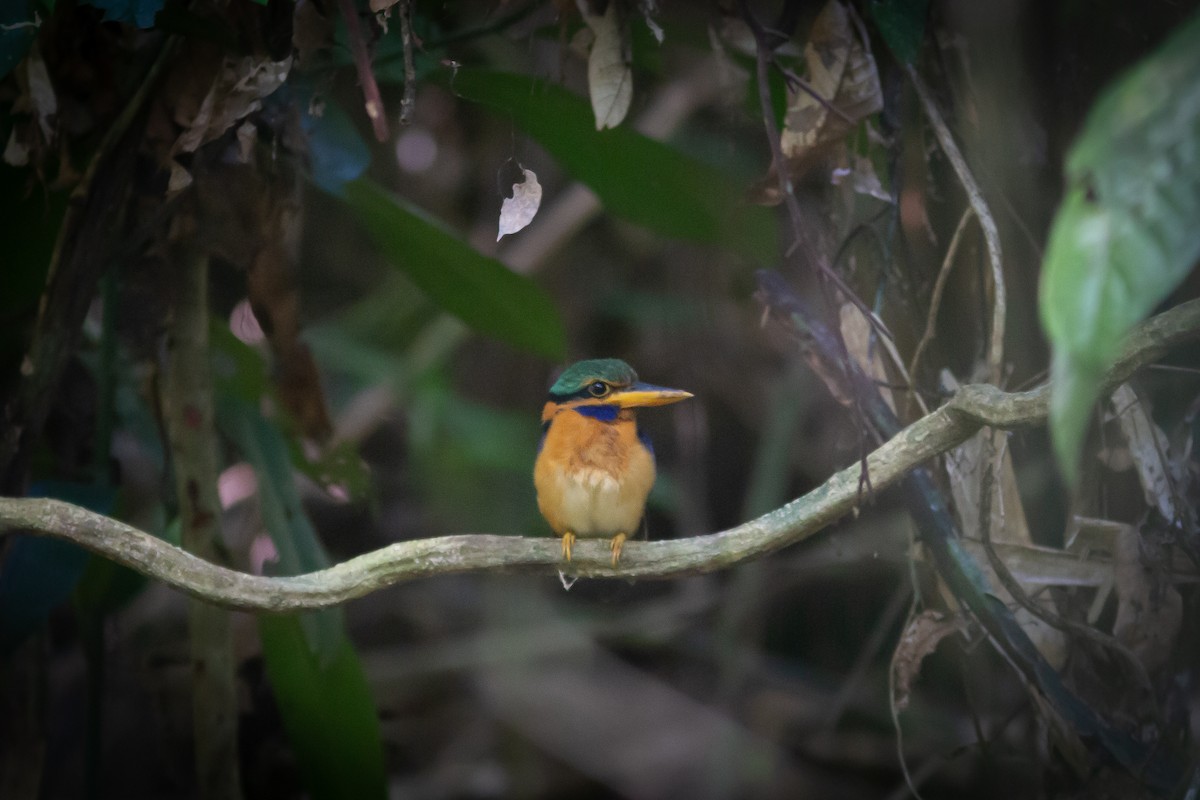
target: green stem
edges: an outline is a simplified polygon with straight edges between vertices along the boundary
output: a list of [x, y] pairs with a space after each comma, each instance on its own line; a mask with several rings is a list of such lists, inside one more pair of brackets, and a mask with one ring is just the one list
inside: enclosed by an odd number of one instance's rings
[[[221, 547], [221, 509], [217, 492], [218, 467], [210, 366], [208, 296], [208, 261], [206, 255], [190, 254], [184, 259], [177, 284], [178, 293], [168, 333], [168, 360], [163, 389], [164, 414], [174, 468], [183, 549], [208, 562], [218, 561]], [[196, 597], [189, 604], [189, 627], [193, 681], [193, 722], [198, 793], [201, 800], [241, 797], [237, 740], [237, 698], [229, 612]]]

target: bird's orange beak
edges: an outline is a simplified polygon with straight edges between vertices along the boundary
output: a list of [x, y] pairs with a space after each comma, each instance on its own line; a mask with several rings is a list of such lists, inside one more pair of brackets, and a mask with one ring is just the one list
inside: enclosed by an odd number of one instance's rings
[[618, 391], [606, 398], [606, 402], [615, 404], [623, 408], [658, 406], [677, 402], [693, 397], [690, 392], [637, 382], [626, 389]]

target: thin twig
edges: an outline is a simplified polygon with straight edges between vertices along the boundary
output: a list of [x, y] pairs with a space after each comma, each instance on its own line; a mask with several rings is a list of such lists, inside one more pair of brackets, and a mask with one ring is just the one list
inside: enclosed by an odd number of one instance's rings
[[339, 6], [347, 27], [347, 36], [364, 97], [364, 106], [368, 117], [371, 121], [376, 138], [380, 142], [385, 142], [389, 137], [389, 127], [386, 120], [382, 98], [373, 72], [366, 41], [353, 0], [339, 0]]
[[915, 589], [910, 581], [902, 581], [893, 592], [856, 659], [825, 714], [821, 725], [824, 730], [832, 731], [836, 726], [860, 687], [877, 655], [881, 651], [901, 614], [907, 610], [910, 621], [915, 605], [911, 602], [906, 604]]
[[1006, 296], [1000, 240], [995, 220], [976, 180], [969, 168], [952, 134], [945, 123], [930, 90], [912, 65], [908, 65], [906, 69], [942, 149], [948, 158], [965, 190], [971, 207], [982, 228], [987, 248], [993, 285], [993, 312], [987, 363], [988, 362], [991, 383], [1000, 385], [1003, 378], [1003, 355], [1006, 309]]
[[[218, 469], [209, 348], [208, 255], [191, 253], [182, 257], [177, 298], [168, 331], [168, 360], [163, 382], [162, 396], [179, 505], [182, 547], [207, 561], [218, 561], [221, 541], [221, 512], [217, 489]], [[189, 636], [193, 686], [193, 723], [197, 794], [203, 800], [242, 797], [238, 765], [238, 701], [230, 613], [194, 597], [188, 604]]]
[[1139, 683], [1150, 698], [1152, 714], [1160, 731], [1166, 731], [1166, 722], [1162, 715], [1153, 686], [1143, 664], [1126, 646], [1114, 638], [1088, 625], [1067, 619], [1033, 600], [994, 549], [991, 537], [991, 506], [994, 481], [994, 450], [991, 434], [984, 436], [984, 450], [981, 460], [985, 470], [981, 480], [979, 521], [981, 542], [989, 563], [1000, 582], [1016, 602], [1036, 617], [1057, 630], [1079, 636], [1101, 647], [1112, 650], [1126, 660]]
[[[317, 572], [285, 578], [250, 575], [220, 567], [121, 522], [68, 503], [50, 499], [0, 498], [0, 533], [22, 532], [68, 539], [96, 553], [211, 602], [230, 607], [282, 612], [336, 605], [405, 580], [470, 571], [538, 570], [548, 575], [564, 566], [558, 541], [552, 539], [486, 535], [459, 535], [396, 543]], [[811, 537], [855, 509], [861, 468], [857, 463], [834, 474], [818, 488], [754, 520], [719, 533], [682, 540], [627, 543], [619, 568], [614, 569], [606, 541], [579, 541], [568, 571], [582, 577], [663, 578], [720, 570]], [[1008, 393], [989, 385], [963, 386], [945, 406], [908, 426], [867, 457], [876, 490], [898, 483], [924, 462], [961, 444], [985, 425], [1007, 428], [1043, 423], [1048, 411], [1049, 385], [1021, 393]], [[1192, 300], [1155, 317], [1135, 329], [1126, 340], [1125, 349], [1106, 374], [1104, 386], [1109, 390], [1142, 366], [1161, 357], [1172, 345], [1200, 337], [1200, 300]]]
[[[756, 80], [763, 123], [770, 150], [779, 190], [793, 228], [795, 238], [792, 247], [801, 247], [806, 254], [808, 263], [824, 280], [833, 285], [864, 314], [881, 336], [892, 339], [892, 334], [871, 310], [817, 252], [795, 195], [781, 144], [778, 126], [770, 96], [768, 68], [771, 49], [767, 41], [767, 35], [761, 24], [749, 9], [746, 0], [739, 0], [742, 16], [756, 39]], [[836, 309], [837, 303], [829, 302], [830, 307]]]
[[[912, 795], [919, 800], [923, 799], [909, 770], [903, 747], [903, 731], [900, 719], [900, 710], [896, 702], [895, 677], [897, 670], [896, 660], [900, 650], [899, 646], [893, 651], [888, 670], [888, 701], [890, 713], [896, 737], [897, 756], [905, 783]], [[915, 617], [919, 602], [920, 593], [914, 587], [909, 612], [902, 630], [906, 632]]]
[[404, 86], [400, 110], [399, 123], [402, 127], [411, 124], [415, 106], [416, 86], [416, 77], [413, 56], [414, 38], [412, 28], [412, 0], [401, 0], [398, 9], [403, 49], [404, 69]]
[[817, 91], [791, 69], [781, 64], [774, 56], [774, 51], [768, 51], [769, 62], [779, 70], [790, 87], [799, 89], [810, 96], [829, 112], [838, 117], [848, 125], [853, 126], [856, 122]]
[[911, 360], [908, 371], [910, 376], [915, 376], [923, 351], [932, 340], [935, 334], [936, 320], [945, 286], [952, 268], [966, 225], [974, 210], [969, 206], [963, 213], [953, 234], [934, 286], [924, 331]]

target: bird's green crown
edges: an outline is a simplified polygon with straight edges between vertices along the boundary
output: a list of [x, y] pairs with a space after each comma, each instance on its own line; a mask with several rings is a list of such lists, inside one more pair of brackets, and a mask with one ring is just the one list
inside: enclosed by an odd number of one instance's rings
[[589, 386], [598, 381], [617, 387], [629, 386], [637, 382], [637, 373], [625, 362], [618, 359], [593, 359], [578, 362], [567, 368], [550, 389], [550, 395], [556, 399], [563, 399], [587, 394]]

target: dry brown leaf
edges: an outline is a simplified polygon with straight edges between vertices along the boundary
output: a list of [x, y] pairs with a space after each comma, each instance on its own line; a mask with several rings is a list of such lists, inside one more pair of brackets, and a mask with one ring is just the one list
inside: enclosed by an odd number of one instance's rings
[[1113, 635], [1131, 650], [1149, 671], [1153, 671], [1165, 664], [1172, 651], [1182, 623], [1182, 599], [1180, 593], [1157, 571], [1152, 569], [1143, 562], [1140, 533], [1131, 526], [1117, 534], [1115, 557], [1115, 587], [1118, 598], [1118, 608], [1113, 627]]
[[578, 0], [578, 6], [583, 17], [594, 36], [588, 59], [588, 84], [597, 130], [616, 127], [623, 121], [631, 105], [633, 88], [632, 72], [627, 54], [628, 50], [628, 40], [627, 33], [618, 14], [618, 3], [610, 0], [603, 16], [592, 13], [587, 0]]
[[841, 185], [847, 183], [854, 192], [870, 196], [888, 203], [892, 202], [892, 196], [885, 191], [870, 159], [859, 155], [851, 155], [851, 166], [836, 168], [831, 175], [831, 182], [835, 185]]
[[262, 108], [262, 99], [277, 90], [286, 80], [292, 65], [292, 56], [278, 62], [261, 57], [247, 56], [238, 58], [226, 57], [198, 104], [182, 102], [175, 108], [174, 119], [184, 130], [175, 141], [171, 154], [193, 152], [202, 145], [219, 137], [247, 116]]
[[[945, 466], [960, 528], [968, 537], [980, 536], [982, 521], [980, 517], [983, 480], [988, 466], [984, 457], [987, 452], [992, 452], [992, 478], [989, 522], [989, 536], [995, 544], [1011, 543], [1028, 546], [1033, 544], [1009, 449], [1004, 432], [995, 432], [985, 428], [946, 455]], [[1043, 656], [1057, 669], [1066, 662], [1068, 641], [1066, 635], [1023, 607], [1014, 609], [1014, 616]], [[1011, 595], [1001, 584], [985, 556], [980, 563], [998, 599], [1011, 607], [1016, 603]], [[1005, 562], [1017, 581], [1028, 593], [1047, 583], [1041, 575], [1019, 575]], [[943, 388], [953, 392], [959, 384], [947, 370], [942, 371]], [[990, 445], [985, 437], [993, 437]]]
[[503, 200], [499, 218], [498, 241], [505, 235], [518, 232], [530, 224], [538, 211], [542, 197], [542, 189], [533, 170], [522, 168], [525, 179], [522, 183], [513, 184], [513, 196]]
[[659, 13], [657, 5], [657, 0], [639, 0], [638, 6], [647, 27], [660, 46], [664, 41], [665, 35], [663, 29], [653, 17]]
[[[808, 71], [808, 87], [819, 96], [820, 100], [801, 87], [789, 90], [788, 103], [780, 143], [788, 174], [794, 182], [820, 166], [846, 160], [841, 155], [830, 158], [843, 149], [845, 135], [864, 119], [882, 109], [882, 95], [876, 66], [868, 46], [851, 21], [850, 11], [839, 0], [829, 0], [814, 23], [804, 53]], [[746, 197], [749, 202], [766, 205], [776, 205], [783, 200], [776, 168], [773, 164], [767, 175], [747, 190]], [[864, 191], [880, 196], [887, 193], [871, 185], [871, 170], [854, 179]]]
[[[947, 473], [961, 530], [968, 536], [977, 537], [980, 528], [981, 489], [985, 471], [984, 456], [990, 431], [984, 429], [947, 454], [945, 460]], [[1011, 457], [1005, 438], [1002, 434], [994, 440], [991, 449], [993, 456], [993, 495], [991, 503], [990, 536], [994, 542], [1014, 542], [1029, 545], [1032, 541]], [[943, 389], [951, 393], [958, 389], [959, 383], [948, 370], [943, 370], [940, 377]]]
[[882, 109], [883, 105], [877, 68], [872, 55], [853, 27], [846, 7], [838, 0], [830, 0], [814, 22], [805, 51], [810, 87], [844, 116], [833, 113], [822, 103], [800, 88], [790, 92], [784, 130], [781, 135], [781, 148], [788, 161], [800, 158], [817, 145], [842, 138], [858, 122]]
[[840, 328], [848, 353], [865, 375], [879, 384], [878, 390], [889, 407], [895, 412], [896, 408], [892, 392], [887, 385], [890, 381], [881, 353], [881, 347], [877, 337], [872, 337], [872, 326], [857, 306], [847, 301], [840, 308]]
[[1126, 382], [1117, 387], [1112, 394], [1111, 399], [1118, 423], [1124, 435], [1133, 465], [1136, 469], [1147, 505], [1155, 509], [1164, 520], [1172, 522], [1180, 519], [1180, 510], [1177, 501], [1177, 493], [1185, 476], [1172, 474], [1173, 470], [1168, 458], [1169, 450], [1168, 438], [1150, 417], [1144, 405], [1132, 387]]
[[39, 47], [35, 41], [19, 71], [24, 86], [28, 91], [28, 97], [32, 105], [32, 110], [42, 132], [45, 142], [53, 141], [54, 129], [51, 121], [58, 113], [57, 97], [44, 60], [41, 55]]
[[895, 705], [898, 710], [904, 710], [909, 704], [912, 686], [919, 674], [924, 659], [934, 652], [943, 639], [956, 632], [964, 632], [967, 628], [965, 620], [959, 614], [948, 618], [943, 612], [929, 609], [912, 618], [903, 633], [892, 659], [895, 681]]
[[17, 66], [14, 71], [18, 92], [10, 107], [10, 116], [16, 118], [4, 149], [3, 161], [13, 166], [25, 166], [32, 161], [40, 163], [43, 155], [49, 151], [54, 138], [53, 118], [57, 116], [58, 110], [57, 97], [39, 47], [35, 41], [26, 57]]

